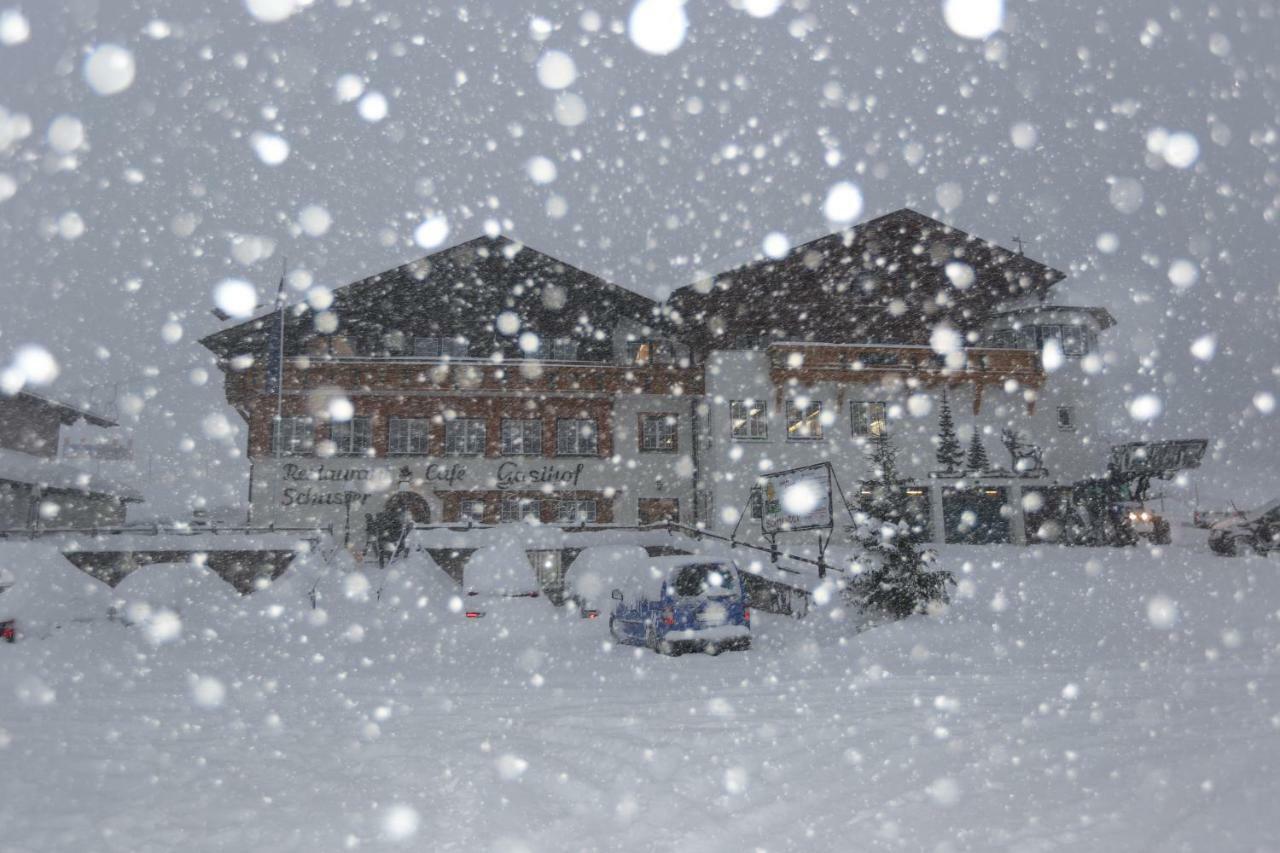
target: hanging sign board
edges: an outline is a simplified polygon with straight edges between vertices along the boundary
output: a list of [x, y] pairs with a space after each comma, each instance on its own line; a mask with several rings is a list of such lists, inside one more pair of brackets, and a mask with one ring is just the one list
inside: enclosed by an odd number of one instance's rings
[[767, 535], [816, 529], [830, 530], [833, 526], [832, 491], [832, 478], [830, 464], [823, 463], [767, 475], [761, 478], [761, 520], [763, 532]]

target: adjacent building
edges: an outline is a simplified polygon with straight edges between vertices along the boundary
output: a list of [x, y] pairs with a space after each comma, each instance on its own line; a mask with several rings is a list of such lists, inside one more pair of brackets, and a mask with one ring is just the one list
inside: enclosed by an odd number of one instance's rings
[[143, 500], [139, 492], [124, 483], [99, 475], [59, 458], [60, 435], [63, 427], [80, 423], [103, 429], [117, 426], [113, 420], [82, 407], [52, 400], [31, 392], [23, 391], [11, 396], [0, 395], [0, 531], [31, 530], [39, 528], [82, 528], [120, 525], [124, 522], [127, 504]]
[[[1089, 406], [1099, 338], [1114, 322], [1104, 309], [1054, 305], [1049, 294], [1063, 273], [907, 209], [792, 249], [785, 258], [758, 261], [679, 290], [663, 305], [503, 237], [483, 237], [206, 337], [225, 372], [227, 398], [248, 424], [252, 524], [321, 524], [362, 534], [367, 518], [390, 508], [424, 523], [501, 523], [533, 518], [548, 524], [643, 524], [669, 519], [750, 538], [758, 475], [818, 461], [829, 461], [851, 505], [873, 470], [867, 455], [882, 436], [895, 445], [919, 537], [936, 541], [1022, 541], [1035, 536], [1061, 489], [1106, 467]], [[944, 408], [963, 453], [942, 460]]]

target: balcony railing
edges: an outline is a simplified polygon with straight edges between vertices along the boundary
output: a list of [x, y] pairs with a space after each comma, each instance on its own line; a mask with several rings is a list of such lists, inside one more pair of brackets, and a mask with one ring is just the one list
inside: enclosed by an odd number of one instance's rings
[[820, 381], [863, 383], [892, 375], [911, 377], [930, 382], [968, 382], [993, 383], [1013, 379], [1024, 385], [1037, 387], [1043, 383], [1044, 376], [1039, 353], [1033, 350], [979, 347], [964, 348], [959, 364], [935, 352], [931, 347], [915, 345], [784, 343], [770, 345], [767, 350], [773, 385], [779, 386], [792, 379], [809, 383]]

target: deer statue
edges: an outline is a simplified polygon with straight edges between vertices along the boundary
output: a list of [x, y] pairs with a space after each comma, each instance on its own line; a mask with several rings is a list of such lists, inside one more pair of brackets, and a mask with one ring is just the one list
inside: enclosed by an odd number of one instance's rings
[[1043, 465], [1043, 450], [1038, 446], [1022, 439], [1022, 436], [1015, 430], [1006, 427], [1002, 432], [1002, 442], [1011, 455], [1011, 465], [1014, 472], [1021, 476], [1044, 476], [1047, 472]]

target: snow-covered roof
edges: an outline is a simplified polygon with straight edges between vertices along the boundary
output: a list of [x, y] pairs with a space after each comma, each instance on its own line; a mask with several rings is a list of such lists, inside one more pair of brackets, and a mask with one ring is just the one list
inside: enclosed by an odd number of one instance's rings
[[49, 407], [58, 411], [62, 418], [64, 424], [70, 424], [81, 418], [98, 427], [113, 427], [117, 425], [116, 421], [106, 415], [100, 414], [90, 409], [85, 405], [56, 400], [52, 398], [23, 389], [18, 396]]
[[0, 480], [36, 485], [48, 488], [62, 489], [113, 496], [126, 501], [143, 501], [141, 493], [129, 485], [81, 469], [60, 460], [44, 458], [5, 448], [0, 448]]

